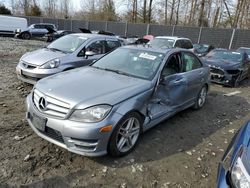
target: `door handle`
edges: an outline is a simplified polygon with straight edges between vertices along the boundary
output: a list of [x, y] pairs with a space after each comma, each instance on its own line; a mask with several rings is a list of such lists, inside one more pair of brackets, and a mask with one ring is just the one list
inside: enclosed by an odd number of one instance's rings
[[182, 78], [178, 79], [173, 82], [174, 84], [178, 84], [184, 81], [184, 80], [185, 79]]
[[203, 73], [205, 72], [201, 71], [200, 70], [199, 75], [203, 75]]

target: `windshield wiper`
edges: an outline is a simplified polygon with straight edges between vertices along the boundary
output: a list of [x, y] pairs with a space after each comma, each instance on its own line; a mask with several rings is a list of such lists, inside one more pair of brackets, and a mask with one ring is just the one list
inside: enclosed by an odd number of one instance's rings
[[55, 48], [48, 48], [49, 50], [62, 52], [63, 53], [67, 53], [65, 51]]
[[117, 73], [118, 74], [125, 75], [130, 77], [133, 76], [125, 72], [119, 70], [115, 70], [106, 68], [104, 68], [104, 70]]
[[97, 69], [108, 71], [123, 75], [125, 75], [129, 77], [132, 77], [132, 75], [128, 73], [118, 70], [115, 70], [107, 68], [103, 68], [96, 66], [91, 66]]

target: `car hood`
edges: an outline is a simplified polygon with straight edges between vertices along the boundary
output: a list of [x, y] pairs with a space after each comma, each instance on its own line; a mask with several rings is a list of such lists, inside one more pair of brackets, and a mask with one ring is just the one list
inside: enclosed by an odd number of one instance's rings
[[240, 65], [240, 62], [230, 61], [231, 60], [217, 59], [212, 59], [204, 58], [204, 62], [209, 65], [212, 66], [218, 67], [226, 70], [229, 69], [236, 69], [238, 68], [237, 65]]
[[64, 72], [48, 77], [37, 82], [35, 88], [49, 96], [68, 103], [72, 106], [76, 106], [80, 109], [99, 104], [105, 104], [114, 105], [138, 94], [151, 88], [151, 81], [130, 77], [112, 72], [102, 70], [91, 67], [84, 67]]
[[31, 64], [40, 66], [41, 65], [51, 60], [58, 58], [60, 58], [66, 55], [67, 54], [58, 51], [54, 51], [50, 50], [47, 48], [42, 48], [44, 49], [39, 49], [32, 52], [29, 52], [23, 55], [21, 59], [22, 60], [26, 62]]

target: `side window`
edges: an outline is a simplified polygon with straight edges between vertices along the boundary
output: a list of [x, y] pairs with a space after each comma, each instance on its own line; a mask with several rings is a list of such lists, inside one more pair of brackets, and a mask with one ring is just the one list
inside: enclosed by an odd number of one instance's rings
[[106, 53], [110, 51], [119, 47], [120, 45], [121, 44], [117, 41], [115, 41], [107, 40], [107, 41], [106, 45], [107, 43]]
[[202, 65], [197, 57], [196, 57], [190, 53], [185, 52], [183, 53], [182, 54], [182, 58], [183, 68], [183, 72], [187, 72], [192, 70], [197, 69], [201, 67], [202, 67]]
[[175, 47], [178, 48], [182, 48], [182, 45], [181, 40], [177, 40], [175, 44]]
[[89, 45], [86, 49], [86, 51], [91, 51], [97, 54], [104, 54], [105, 52], [105, 41], [103, 40], [101, 41], [96, 41]]
[[186, 49], [190, 49], [194, 47], [193, 46], [191, 42], [192, 41], [186, 40], [184, 40], [185, 46]]
[[34, 25], [35, 30], [36, 29], [39, 29], [41, 27], [38, 25]]
[[43, 28], [47, 28], [54, 29], [54, 26], [52, 25], [47, 25]]
[[178, 54], [175, 54], [171, 56], [167, 61], [162, 71], [162, 76], [164, 77], [178, 73], [182, 72], [181, 71], [181, 66], [180, 59]]

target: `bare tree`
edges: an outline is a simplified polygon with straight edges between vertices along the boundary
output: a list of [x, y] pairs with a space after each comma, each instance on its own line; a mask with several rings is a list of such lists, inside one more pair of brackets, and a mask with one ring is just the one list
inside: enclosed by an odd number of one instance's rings
[[45, 15], [49, 17], [55, 17], [57, 2], [57, 0], [47, 0], [43, 1], [44, 5]]
[[178, 0], [176, 14], [176, 18], [175, 25], [178, 25], [179, 19], [179, 12], [180, 4], [180, 0]]
[[143, 23], [146, 23], [147, 17], [147, 0], [144, 0], [143, 3]]
[[165, 7], [164, 18], [164, 22], [166, 26], [167, 24], [168, 14], [167, 16], [168, 12], [168, 9], [167, 11], [168, 7], [168, 0], [165, 0]]
[[153, 0], [149, 0], [149, 4], [148, 15], [148, 23], [151, 23], [152, 17], [152, 6]]
[[171, 26], [173, 23], [174, 12], [175, 6], [176, 1], [174, 0], [172, 0], [171, 9], [170, 15], [170, 19], [169, 22]]
[[61, 0], [61, 6], [60, 4], [61, 8], [61, 11], [62, 17], [66, 18], [65, 19], [69, 18], [69, 8], [70, 4], [69, 0]]

